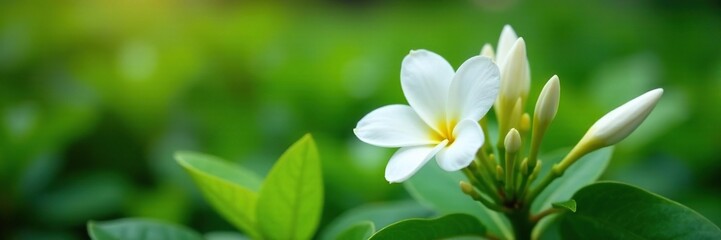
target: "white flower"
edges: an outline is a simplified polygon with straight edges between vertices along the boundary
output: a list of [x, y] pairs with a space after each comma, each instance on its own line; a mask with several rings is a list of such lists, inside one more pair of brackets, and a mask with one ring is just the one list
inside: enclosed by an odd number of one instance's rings
[[457, 171], [467, 166], [472, 162], [477, 151], [483, 144], [484, 134], [478, 122], [489, 110], [497, 96], [499, 84], [499, 69], [488, 57], [476, 56], [468, 59], [455, 72], [449, 63], [439, 55], [426, 50], [416, 50], [410, 52], [403, 60], [401, 68], [401, 85], [409, 105], [388, 105], [372, 111], [361, 119], [354, 130], [355, 135], [364, 142], [381, 147], [400, 147], [391, 158], [386, 168], [385, 177], [388, 182], [401, 182], [409, 178], [434, 156], [440, 167], [447, 171]]

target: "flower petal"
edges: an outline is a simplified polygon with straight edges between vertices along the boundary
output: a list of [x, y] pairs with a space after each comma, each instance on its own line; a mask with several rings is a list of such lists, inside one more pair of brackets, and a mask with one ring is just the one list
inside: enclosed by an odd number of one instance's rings
[[499, 38], [496, 55], [496, 61], [499, 66], [505, 65], [505, 61], [509, 51], [514, 44], [518, 38], [518, 36], [510, 25], [505, 25], [503, 29]]
[[478, 150], [482, 145], [484, 141], [484, 134], [479, 124], [475, 121], [467, 119], [458, 123], [453, 131], [455, 141], [439, 152], [436, 157], [437, 162], [441, 168], [447, 171], [456, 171], [468, 166], [473, 160]]
[[442, 149], [447, 145], [448, 141], [445, 140], [435, 146], [431, 145], [401, 148], [394, 153], [386, 167], [385, 174], [385, 179], [391, 183], [395, 183], [405, 181], [418, 171], [419, 169]]
[[499, 91], [500, 79], [499, 69], [488, 57], [476, 56], [469, 59], [461, 65], [452, 81], [449, 92], [447, 109], [449, 122], [456, 122], [463, 119], [471, 119], [477, 121], [483, 117], [493, 105]]
[[406, 98], [409, 104], [421, 118], [430, 126], [439, 132], [440, 122], [445, 120], [446, 116], [445, 109], [449, 86], [454, 75], [454, 71], [450, 64], [440, 56], [432, 52], [425, 50], [413, 50], [404, 58], [401, 68], [401, 85]]
[[395, 105], [390, 105], [379, 108], [369, 113], [360, 120], [354, 130], [355, 135], [362, 141], [374, 145], [384, 147], [403, 147], [436, 144], [439, 142], [431, 138], [433, 130], [424, 122], [420, 118], [410, 106], [397, 104]]

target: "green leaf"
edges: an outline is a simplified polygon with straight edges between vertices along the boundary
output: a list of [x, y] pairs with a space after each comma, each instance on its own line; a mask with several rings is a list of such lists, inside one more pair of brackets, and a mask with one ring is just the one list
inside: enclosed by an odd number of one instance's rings
[[202, 240], [201, 235], [186, 227], [154, 220], [134, 218], [121, 219], [103, 222], [95, 222], [91, 221], [87, 225], [89, 236], [94, 240], [156, 240]]
[[335, 219], [325, 227], [320, 239], [325, 240], [330, 240], [339, 239], [339, 235], [345, 230], [357, 223], [363, 221], [369, 221], [373, 222], [375, 227], [381, 228], [398, 221], [409, 218], [426, 217], [431, 216], [432, 211], [422, 206], [415, 201], [408, 200], [406, 201], [380, 203], [373, 203], [354, 208], [344, 213]]
[[375, 231], [375, 227], [372, 221], [363, 221], [352, 226], [341, 233], [336, 239], [353, 240], [367, 240]]
[[[581, 158], [577, 162], [567, 169], [565, 173], [546, 188], [535, 200], [532, 204], [532, 212], [537, 213], [552, 207], [552, 203], [557, 202], [565, 201], [571, 198], [573, 194], [583, 187], [596, 181], [604, 171], [610, 161], [613, 151], [613, 147], [606, 147], [593, 152]], [[543, 162], [543, 169], [542, 174], [538, 177], [541, 179], [550, 172], [552, 165], [560, 161], [566, 154], [568, 150], [560, 150], [548, 155], [548, 157], [540, 158]], [[533, 236], [537, 238], [556, 216], [549, 216], [540, 221], [533, 231]]]
[[236, 165], [224, 161], [219, 158], [198, 153], [186, 152], [180, 152], [175, 155], [177, 161], [192, 177], [203, 193], [205, 197], [218, 212], [227, 220], [250, 236], [257, 238], [259, 234], [256, 229], [257, 225], [255, 211], [258, 198], [257, 192], [260, 186], [261, 181], [255, 174]]
[[470, 214], [478, 218], [488, 229], [492, 233], [505, 239], [513, 239], [513, 234], [506, 218], [499, 213], [489, 209], [462, 193], [459, 187], [459, 181], [467, 179], [459, 172], [447, 172], [442, 170], [434, 163], [427, 164], [411, 178], [403, 183], [410, 195], [422, 204], [443, 214], [457, 213], [461, 212]]
[[237, 232], [215, 231], [217, 232], [211, 232], [204, 234], [204, 236], [205, 240], [250, 240], [249, 238], [242, 234]]
[[577, 204], [575, 200], [572, 199], [564, 202], [553, 203], [552, 206], [557, 209], [563, 209], [568, 210], [572, 212], [576, 212], [577, 206]]
[[316, 146], [311, 136], [307, 134], [288, 149], [280, 158], [270, 171], [260, 190], [257, 212], [257, 216], [259, 227], [264, 237], [270, 239], [311, 239], [319, 223], [323, 202], [323, 188], [320, 162]]
[[565, 214], [561, 221], [561, 234], [564, 239], [721, 239], [721, 230], [707, 219], [691, 209], [678, 203], [636, 187], [621, 183], [609, 182], [601, 182], [587, 186], [577, 192], [573, 197], [577, 202], [579, 207], [577, 213]]
[[84, 224], [89, 219], [91, 219], [114, 214], [122, 209], [124, 200], [129, 194], [132, 186], [125, 177], [115, 173], [98, 171], [87, 174], [78, 174], [67, 180], [60, 180], [55, 183], [56, 187], [49, 189], [36, 197], [35, 201], [32, 201], [32, 207], [30, 212], [27, 213], [31, 219], [37, 219], [45, 224], [50, 226], [61, 227], [74, 226], [77, 224]]
[[456, 213], [433, 219], [411, 219], [398, 222], [388, 226], [375, 233], [370, 239], [373, 240], [396, 239], [442, 239], [454, 237], [471, 236], [475, 236], [482, 237], [486, 235], [486, 228], [482, 225], [478, 219], [471, 215]]

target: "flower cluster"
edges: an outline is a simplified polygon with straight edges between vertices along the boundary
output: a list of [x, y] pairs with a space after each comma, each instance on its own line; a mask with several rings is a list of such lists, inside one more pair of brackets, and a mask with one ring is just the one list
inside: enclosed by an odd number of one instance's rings
[[[479, 55], [469, 58], [455, 71], [445, 59], [435, 53], [425, 50], [413, 50], [402, 61], [400, 81], [408, 105], [390, 105], [379, 108], [369, 113], [358, 122], [354, 132], [360, 140], [376, 146], [399, 148], [391, 158], [385, 170], [386, 180], [392, 183], [407, 180], [433, 157], [441, 168], [447, 171], [463, 170], [471, 183], [461, 183], [463, 191], [489, 208], [505, 211], [533, 201], [534, 197], [578, 159], [597, 149], [615, 144], [626, 137], [640, 125], [653, 109], [663, 93], [662, 89], [652, 90], [611, 111], [596, 122], [564, 159], [553, 166], [551, 173], [534, 189], [529, 189], [530, 183], [536, 179], [541, 161], [537, 159], [543, 136], [557, 113], [560, 96], [560, 82], [558, 76], [553, 75], [544, 86], [536, 102], [533, 116], [525, 111], [530, 85], [530, 69], [524, 39], [517, 36], [510, 26], [504, 26], [496, 50], [489, 44], [484, 45]], [[486, 112], [494, 108], [499, 135], [495, 144], [489, 141]], [[524, 144], [529, 145], [527, 156], [523, 156]]]

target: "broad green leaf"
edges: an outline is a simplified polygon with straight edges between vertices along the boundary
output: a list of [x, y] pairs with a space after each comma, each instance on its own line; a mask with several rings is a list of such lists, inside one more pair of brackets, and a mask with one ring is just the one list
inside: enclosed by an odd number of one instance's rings
[[211, 156], [198, 153], [186, 152], [180, 152], [175, 155], [178, 162], [192, 177], [203, 193], [205, 197], [218, 212], [227, 220], [250, 236], [256, 238], [260, 235], [256, 230], [257, 222], [255, 213], [258, 197], [257, 192], [260, 186], [261, 181], [255, 174], [236, 165], [224, 161], [216, 157]]
[[[574, 193], [583, 187], [596, 181], [601, 175], [610, 161], [614, 147], [607, 147], [593, 152], [583, 157], [570, 167], [566, 171], [563, 176], [557, 179], [544, 190], [535, 200], [532, 204], [532, 212], [537, 213], [541, 211], [552, 207], [552, 203], [565, 201], [571, 198]], [[544, 169], [538, 178], [543, 179], [550, 171], [552, 165], [560, 161], [566, 155], [567, 151], [561, 150], [548, 155], [549, 157], [541, 158]], [[556, 216], [549, 216], [540, 221], [533, 231], [534, 238], [537, 238]]]
[[407, 190], [413, 197], [422, 204], [443, 214], [458, 213], [467, 213], [479, 218], [492, 234], [507, 239], [513, 239], [513, 234], [510, 226], [506, 218], [499, 213], [489, 209], [462, 193], [459, 186], [459, 181], [466, 180], [462, 173], [458, 172], [447, 172], [442, 170], [434, 163], [428, 163], [411, 178], [404, 183]]
[[609, 182], [600, 182], [588, 186], [577, 192], [573, 198], [578, 202], [578, 212], [565, 214], [561, 220], [561, 234], [564, 239], [701, 239], [721, 239], [721, 230], [707, 219], [693, 210], [678, 203], [636, 187], [621, 183]]
[[218, 232], [211, 232], [204, 234], [204, 236], [205, 240], [249, 240], [251, 239], [242, 234], [237, 232], [216, 231]]
[[576, 212], [577, 208], [577, 204], [575, 200], [572, 199], [564, 202], [553, 203], [552, 206], [555, 208], [559, 209], [563, 209], [568, 210], [572, 212]]
[[323, 188], [320, 162], [316, 146], [311, 136], [307, 134], [288, 149], [273, 166], [261, 188], [258, 200], [257, 216], [259, 228], [265, 238], [272, 239], [311, 239], [319, 223], [323, 202]]
[[129, 218], [127, 219], [121, 219], [103, 222], [89, 222], [87, 226], [90, 237], [94, 240], [180, 240], [202, 240], [201, 235], [186, 227], [169, 223], [149, 219]]
[[342, 214], [327, 225], [321, 235], [321, 240], [330, 240], [339, 239], [339, 235], [345, 230], [361, 221], [369, 221], [373, 222], [376, 228], [381, 228], [398, 221], [409, 218], [427, 217], [431, 216], [432, 212], [415, 201], [409, 200], [405, 201], [382, 203], [376, 203], [359, 206]]
[[375, 227], [372, 221], [363, 221], [352, 226], [341, 233], [336, 239], [353, 240], [367, 240], [375, 231]]
[[444, 239], [453, 237], [474, 236], [482, 237], [486, 235], [486, 229], [476, 217], [466, 214], [456, 213], [433, 219], [411, 219], [398, 222], [390, 225], [382, 229], [373, 235], [370, 240], [400, 240], [407, 239], [411, 240], [424, 239]]

